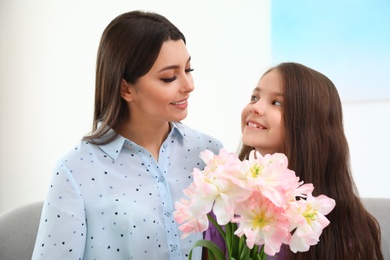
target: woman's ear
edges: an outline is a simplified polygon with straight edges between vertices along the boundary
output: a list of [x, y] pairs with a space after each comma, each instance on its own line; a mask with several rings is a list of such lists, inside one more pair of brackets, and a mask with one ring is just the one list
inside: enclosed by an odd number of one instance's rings
[[131, 102], [134, 98], [134, 86], [133, 88], [132, 84], [128, 83], [126, 80], [122, 79], [121, 84], [121, 97], [128, 102]]

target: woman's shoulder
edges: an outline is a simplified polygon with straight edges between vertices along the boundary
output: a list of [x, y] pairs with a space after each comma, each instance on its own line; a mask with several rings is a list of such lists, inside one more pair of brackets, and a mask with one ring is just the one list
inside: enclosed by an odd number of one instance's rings
[[219, 149], [223, 147], [223, 145], [221, 141], [215, 137], [207, 133], [197, 130], [186, 125], [185, 124], [176, 122], [177, 123], [174, 123], [175, 126], [183, 136], [187, 145], [192, 144], [201, 147], [201, 149], [209, 149], [215, 152], [219, 152]]
[[76, 142], [76, 143], [69, 147], [67, 151], [60, 157], [60, 161], [66, 162], [67, 161], [77, 159], [77, 160], [81, 160], [88, 155], [96, 154], [96, 152], [100, 150], [98, 146], [87, 141], [81, 140], [80, 140]]

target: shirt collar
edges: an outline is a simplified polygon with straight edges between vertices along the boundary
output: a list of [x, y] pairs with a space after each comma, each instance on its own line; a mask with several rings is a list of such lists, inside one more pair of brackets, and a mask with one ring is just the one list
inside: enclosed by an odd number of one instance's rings
[[116, 136], [114, 140], [113, 140], [109, 143], [102, 145], [98, 145], [104, 152], [114, 160], [116, 160], [119, 154], [123, 147], [123, 145], [127, 139], [120, 135], [115, 133], [116, 132], [112, 129], [110, 129], [103, 137], [103, 138], [107, 136], [113, 135], [115, 134]]
[[186, 136], [185, 129], [184, 125], [180, 122], [172, 122], [170, 123], [171, 127], [171, 130], [169, 135], [167, 136], [174, 136], [176, 132], [177, 133], [179, 137], [184, 139], [185, 142], [186, 140]]
[[[123, 148], [126, 141], [131, 142], [133, 141], [127, 139], [121, 135], [117, 134], [114, 140], [107, 144], [103, 145], [98, 145], [104, 152], [114, 160], [116, 160], [118, 156]], [[186, 141], [186, 137], [184, 125], [182, 123], [178, 122], [172, 122], [170, 123], [171, 127], [171, 130], [169, 134], [168, 133], [168, 138], [181, 138], [185, 141]], [[109, 136], [115, 134], [113, 129], [110, 129], [105, 135], [105, 136]]]

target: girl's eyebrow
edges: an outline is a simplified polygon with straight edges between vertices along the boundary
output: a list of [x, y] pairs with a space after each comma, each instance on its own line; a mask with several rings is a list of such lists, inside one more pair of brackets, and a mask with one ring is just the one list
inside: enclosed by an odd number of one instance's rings
[[[181, 66], [177, 65], [171, 65], [164, 67], [160, 70], [159, 69], [158, 73], [164, 71], [172, 69], [177, 69]], [[191, 58], [191, 56], [190, 56], [187, 61], [186, 64], [188, 64], [190, 62]]]
[[274, 92], [270, 93], [273, 94], [273, 95], [278, 97], [282, 97], [285, 95], [283, 93], [279, 92]]
[[[284, 94], [283, 93], [275, 91], [276, 92], [270, 92], [271, 95], [279, 97], [280, 96], [282, 96], [283, 98]], [[262, 92], [261, 88], [257, 87], [252, 91]]]

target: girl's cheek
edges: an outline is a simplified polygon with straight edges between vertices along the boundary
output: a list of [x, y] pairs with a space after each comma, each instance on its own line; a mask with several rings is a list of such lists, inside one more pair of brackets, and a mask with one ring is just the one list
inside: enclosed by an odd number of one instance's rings
[[248, 106], [249, 105], [245, 106], [241, 113], [241, 130], [243, 130], [245, 126], [246, 122], [246, 118], [247, 118], [249, 111]]

